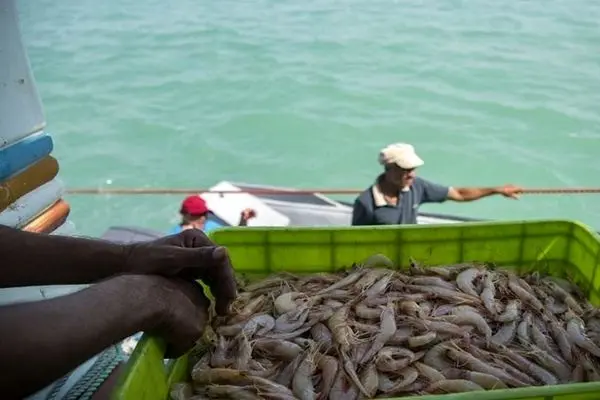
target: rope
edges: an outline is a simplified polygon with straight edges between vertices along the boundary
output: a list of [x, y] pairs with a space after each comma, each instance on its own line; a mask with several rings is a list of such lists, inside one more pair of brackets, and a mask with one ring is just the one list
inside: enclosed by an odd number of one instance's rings
[[[183, 188], [81, 188], [66, 189], [66, 194], [83, 195], [181, 195], [207, 193], [226, 194], [291, 195], [308, 194], [312, 194], [316, 193], [330, 195], [356, 195], [365, 189], [329, 189], [325, 188], [307, 189], [257, 189], [235, 190], [216, 190], [197, 188], [198, 189], [191, 188], [189, 189]], [[600, 188], [533, 188], [523, 190], [523, 194], [595, 194], [600, 193]]]

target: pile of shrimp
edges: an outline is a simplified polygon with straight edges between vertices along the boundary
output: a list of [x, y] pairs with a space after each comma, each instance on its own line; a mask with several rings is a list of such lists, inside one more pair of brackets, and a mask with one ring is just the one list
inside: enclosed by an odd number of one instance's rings
[[388, 258], [378, 254], [347, 270], [336, 274], [322, 273], [298, 276], [282, 273], [242, 287], [229, 316], [213, 320], [212, 331], [204, 353], [199, 353], [191, 370], [190, 382], [177, 383], [170, 389], [173, 400], [228, 398], [233, 399], [297, 399], [306, 400], [383, 398], [512, 388], [600, 380], [600, 312], [589, 303], [577, 287], [565, 280], [535, 274], [524, 276], [483, 264], [466, 264], [423, 268], [414, 262], [408, 270], [396, 270]]

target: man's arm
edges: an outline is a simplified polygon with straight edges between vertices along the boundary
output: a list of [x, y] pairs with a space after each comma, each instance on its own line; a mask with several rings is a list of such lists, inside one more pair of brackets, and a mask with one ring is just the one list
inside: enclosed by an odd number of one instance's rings
[[352, 218], [352, 226], [371, 225], [372, 223], [372, 215], [365, 207], [362, 203], [358, 197], [354, 203], [353, 207]]
[[477, 200], [493, 195], [500, 194], [504, 194], [503, 188], [496, 188], [492, 187], [486, 188], [469, 188], [465, 187], [457, 188], [453, 188], [451, 187], [448, 192], [448, 199], [458, 202], [467, 202]]
[[128, 247], [104, 241], [85, 238], [79, 238], [31, 233], [0, 225], [0, 254], [2, 258], [0, 265], [0, 287], [7, 287], [52, 284], [77, 284], [90, 283], [105, 278], [122, 271], [128, 257]]
[[48, 300], [0, 307], [0, 355], [2, 362], [0, 369], [0, 387], [4, 398], [22, 398], [33, 393], [59, 378], [104, 349], [137, 332], [151, 329], [153, 321], [161, 319], [160, 306], [150, 291], [149, 285], [135, 284], [147, 277], [129, 276], [121, 276], [95, 285], [74, 294]]

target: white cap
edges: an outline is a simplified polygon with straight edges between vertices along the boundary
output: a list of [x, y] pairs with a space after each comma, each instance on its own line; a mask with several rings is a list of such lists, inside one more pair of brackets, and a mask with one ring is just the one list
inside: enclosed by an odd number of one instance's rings
[[413, 169], [422, 166], [424, 162], [416, 153], [414, 148], [412, 145], [404, 143], [396, 143], [388, 146], [381, 150], [379, 156], [379, 163], [383, 165], [390, 164], [395, 164], [404, 169]]

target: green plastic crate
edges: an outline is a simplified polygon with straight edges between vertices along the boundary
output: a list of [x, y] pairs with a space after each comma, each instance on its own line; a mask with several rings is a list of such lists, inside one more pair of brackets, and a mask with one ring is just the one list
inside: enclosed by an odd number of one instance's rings
[[[229, 228], [213, 232], [211, 236], [218, 243], [228, 248], [234, 265], [238, 272], [263, 275], [278, 271], [299, 272], [321, 272], [334, 270], [361, 260], [375, 253], [383, 253], [400, 266], [408, 266], [410, 257], [428, 265], [457, 263], [471, 261], [490, 261], [500, 265], [513, 266], [521, 272], [537, 270], [559, 276], [567, 276], [589, 292], [589, 299], [597, 306], [600, 302], [600, 278], [597, 274], [597, 267], [600, 262], [600, 237], [586, 226], [577, 222], [557, 220], [446, 224], [440, 225], [320, 228]], [[172, 361], [165, 367], [163, 360], [164, 344], [155, 338], [144, 336], [132, 354], [122, 380], [114, 394], [116, 400], [164, 400], [168, 398], [169, 387], [172, 383], [186, 379], [188, 368], [187, 356]], [[418, 397], [422, 400], [504, 400], [508, 399], [563, 400], [600, 400], [600, 382], [563, 385], [428, 396]]]

